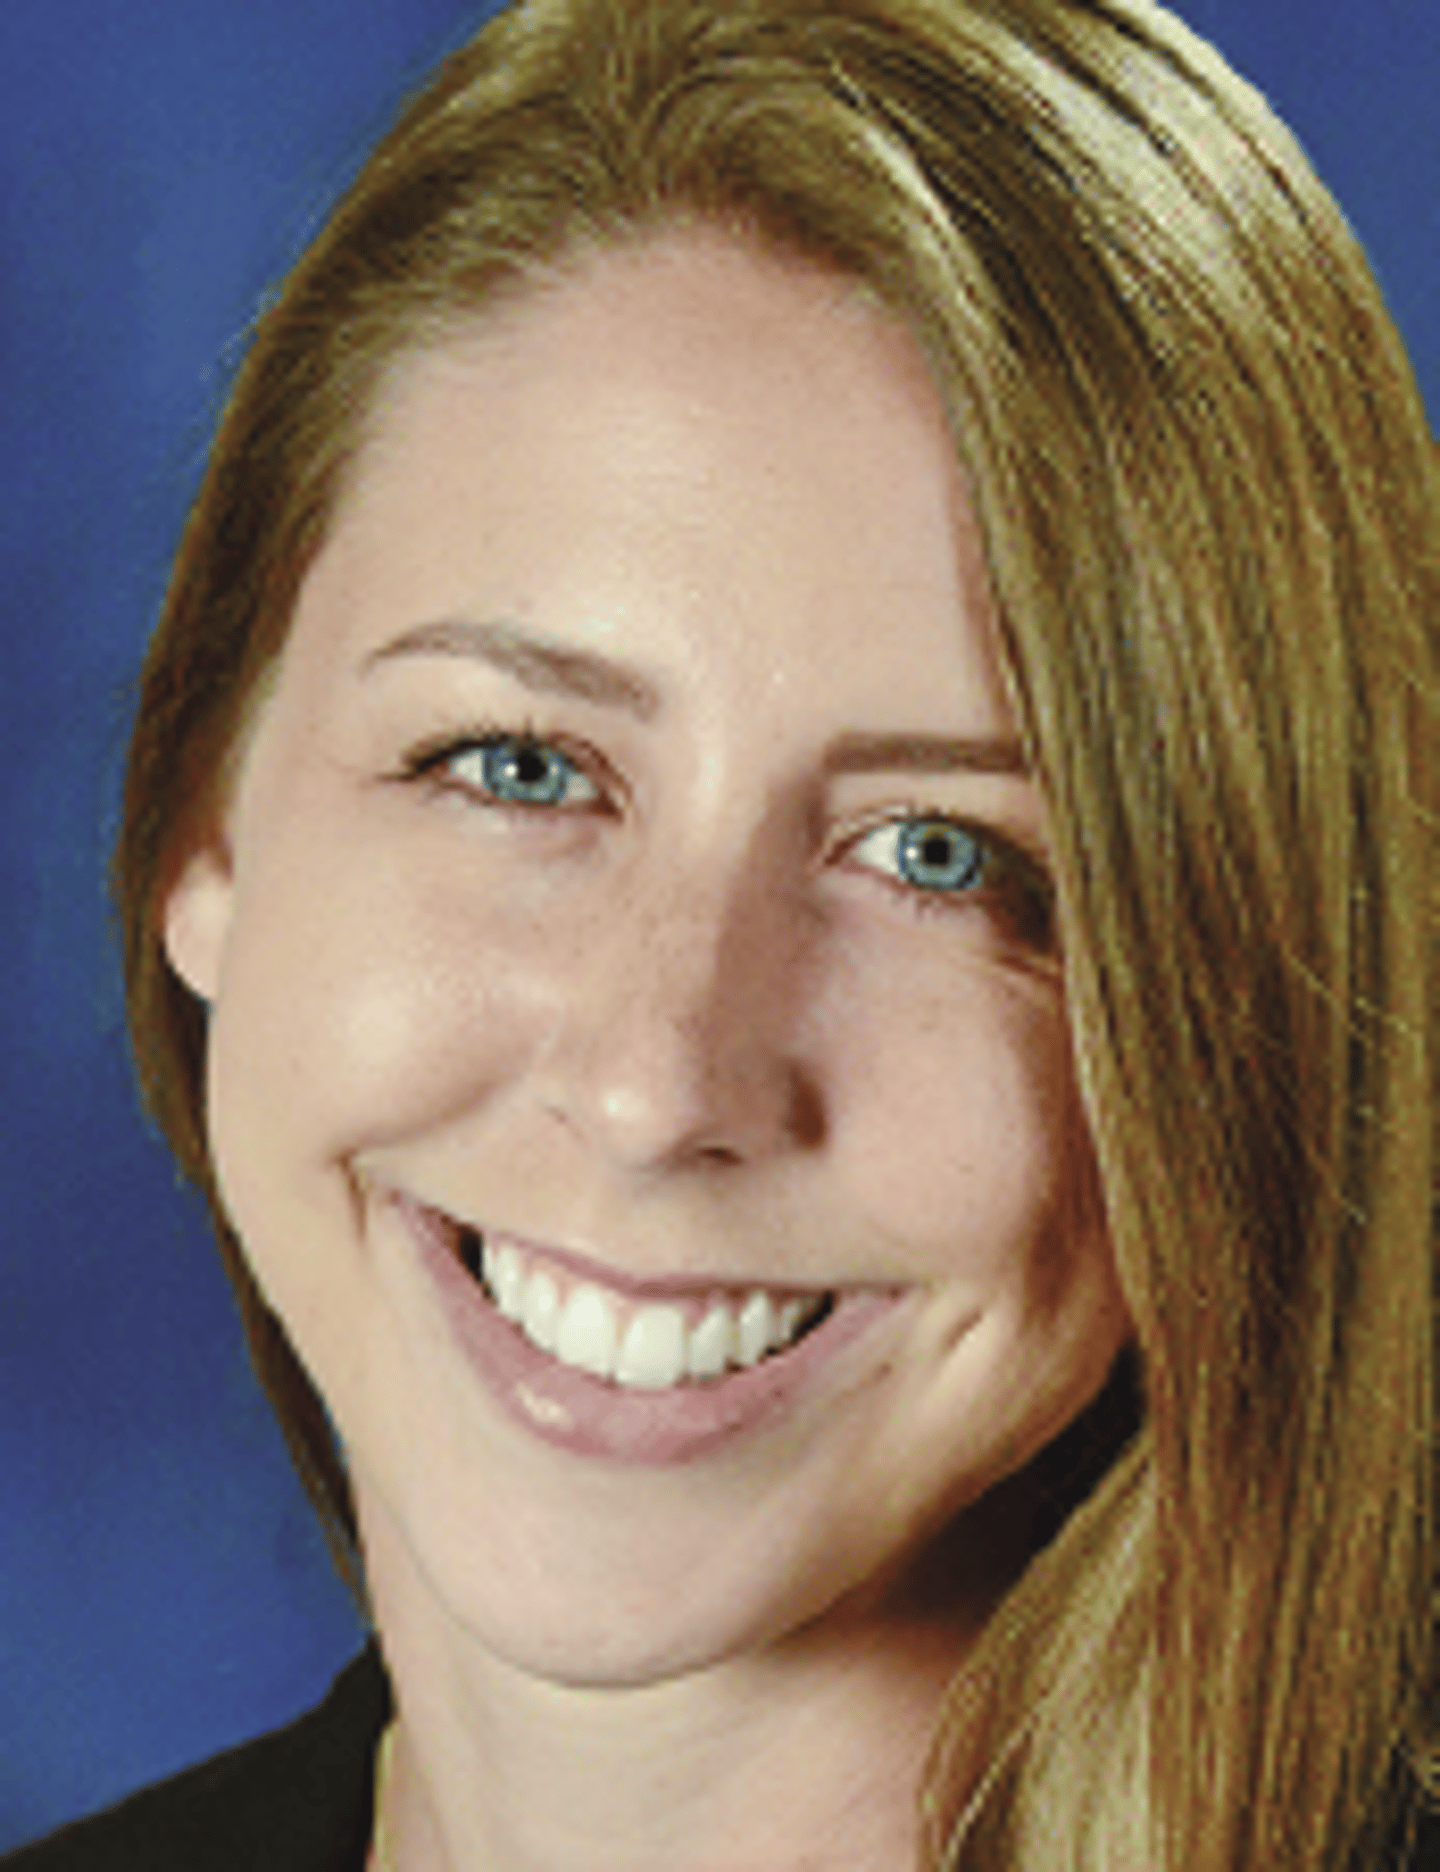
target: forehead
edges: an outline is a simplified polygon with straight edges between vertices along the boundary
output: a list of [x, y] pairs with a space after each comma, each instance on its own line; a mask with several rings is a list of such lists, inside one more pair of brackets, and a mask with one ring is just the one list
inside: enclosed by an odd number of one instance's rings
[[[446, 432], [468, 471], [479, 475], [492, 460], [559, 445], [582, 470], [617, 484], [646, 471], [668, 485], [710, 474], [718, 485], [728, 467], [762, 478], [756, 512], [804, 486], [817, 458], [830, 454], [832, 470], [816, 491], [834, 492], [877, 459], [934, 483], [931, 496], [949, 508], [966, 504], [939, 394], [910, 331], [859, 281], [718, 229], [687, 227], [587, 255], [543, 284], [450, 326], [443, 342], [401, 353], [379, 386], [348, 505], [363, 504], [376, 483], [388, 477], [436, 481], [453, 467]], [[466, 427], [463, 407], [484, 398], [485, 422]]]
[[[589, 248], [488, 307], [451, 321], [440, 342], [402, 353], [381, 386], [370, 431], [381, 448], [404, 417], [418, 369], [439, 354], [490, 365], [498, 391], [507, 372], [552, 383], [557, 400], [596, 390], [617, 373], [626, 398], [643, 391], [717, 402], [725, 388], [768, 389], [783, 400], [806, 384], [823, 383], [848, 408], [858, 395], [855, 380], [859, 363], [870, 398], [888, 389], [896, 417], [919, 400], [938, 413], [938, 399], [921, 354], [905, 325], [864, 282], [788, 250], [716, 225], [681, 223], [604, 247]], [[742, 400], [735, 413], [753, 413]]]
[[953, 661], [961, 622], [989, 629], [988, 579], [944, 409], [915, 340], [859, 283], [716, 230], [686, 229], [584, 258], [542, 288], [454, 326], [444, 341], [400, 356], [382, 386], [356, 470], [301, 602], [298, 625], [320, 612], [358, 627], [487, 610], [605, 649], [617, 637], [635, 655], [678, 641], [743, 655], [748, 644], [774, 662], [864, 648], [873, 660], [877, 637]]

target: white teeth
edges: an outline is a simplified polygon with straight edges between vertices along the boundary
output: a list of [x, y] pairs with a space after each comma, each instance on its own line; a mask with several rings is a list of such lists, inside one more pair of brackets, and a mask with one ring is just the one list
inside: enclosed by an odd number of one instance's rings
[[735, 1324], [729, 1309], [721, 1303], [715, 1303], [691, 1334], [687, 1363], [690, 1377], [700, 1379], [718, 1377], [735, 1358]]
[[627, 1328], [614, 1374], [618, 1384], [639, 1388], [666, 1388], [675, 1384], [686, 1367], [686, 1329], [683, 1315], [677, 1307], [665, 1305], [649, 1305], [637, 1312]]
[[757, 1289], [750, 1294], [741, 1310], [737, 1324], [736, 1359], [742, 1367], [752, 1366], [770, 1349], [776, 1326], [775, 1312], [768, 1295]]
[[614, 1371], [618, 1344], [618, 1328], [615, 1310], [610, 1301], [594, 1286], [581, 1286], [572, 1293], [561, 1316], [555, 1342], [555, 1354], [563, 1363], [608, 1379]]
[[482, 1277], [500, 1313], [518, 1326], [532, 1343], [566, 1365], [630, 1388], [665, 1389], [687, 1378], [698, 1383], [718, 1378], [729, 1369], [754, 1367], [767, 1353], [787, 1347], [825, 1305], [824, 1295], [794, 1296], [779, 1304], [764, 1289], [752, 1289], [737, 1312], [721, 1298], [715, 1298], [693, 1328], [681, 1306], [651, 1303], [629, 1312], [626, 1304], [592, 1283], [580, 1284], [563, 1296], [557, 1278], [542, 1266], [531, 1269], [524, 1252], [508, 1242], [483, 1248]]
[[541, 1269], [532, 1274], [525, 1289], [522, 1326], [526, 1336], [541, 1349], [551, 1353], [555, 1350], [559, 1311], [559, 1295], [554, 1280]]
[[523, 1259], [519, 1251], [509, 1244], [504, 1244], [495, 1252], [485, 1250], [484, 1271], [499, 1309], [504, 1316], [517, 1322], [523, 1319], [526, 1278]]

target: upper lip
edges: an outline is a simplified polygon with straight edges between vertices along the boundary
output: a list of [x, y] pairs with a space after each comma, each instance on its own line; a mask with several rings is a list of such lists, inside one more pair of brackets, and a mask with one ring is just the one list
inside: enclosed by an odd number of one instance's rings
[[[684, 1271], [649, 1275], [636, 1274], [576, 1250], [513, 1231], [480, 1226], [436, 1204], [402, 1196], [398, 1200], [420, 1213], [432, 1226], [441, 1228], [457, 1242], [468, 1233], [493, 1246], [504, 1242], [558, 1265], [576, 1278], [639, 1300], [657, 1301], [701, 1298], [723, 1291], [743, 1293], [759, 1289], [785, 1294], [812, 1295], [838, 1292], [839, 1285], [733, 1273]], [[898, 1283], [846, 1283], [847, 1287], [877, 1291], [899, 1287]]]

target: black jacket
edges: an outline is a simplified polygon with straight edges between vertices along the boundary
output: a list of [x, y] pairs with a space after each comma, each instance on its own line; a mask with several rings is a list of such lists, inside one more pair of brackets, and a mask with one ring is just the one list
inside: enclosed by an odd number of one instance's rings
[[288, 1726], [226, 1752], [1, 1859], [6, 1872], [350, 1872], [363, 1872], [371, 1835], [373, 1751], [390, 1713], [389, 1689], [373, 1644], [338, 1677], [323, 1704]]
[[[285, 1728], [240, 1746], [0, 1860], [5, 1872], [364, 1872], [371, 1828], [373, 1752], [390, 1713], [390, 1693], [374, 1644], [339, 1676], [323, 1705]], [[1432, 1813], [1400, 1829], [1372, 1872], [1440, 1872], [1440, 1817]], [[1275, 1872], [1300, 1872], [1300, 1868], [1277, 1867]]]

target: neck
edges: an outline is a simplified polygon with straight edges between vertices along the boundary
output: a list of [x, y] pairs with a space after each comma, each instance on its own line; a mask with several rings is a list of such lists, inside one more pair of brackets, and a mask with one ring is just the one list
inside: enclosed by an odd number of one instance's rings
[[917, 1861], [917, 1791], [944, 1693], [994, 1599], [995, 1583], [964, 1608], [920, 1589], [832, 1612], [785, 1639], [651, 1682], [570, 1683], [506, 1657], [442, 1612], [386, 1512], [360, 1489], [369, 1584], [398, 1709], [383, 1821], [392, 1872], [760, 1872], [796, 1872], [822, 1864], [830, 1872], [887, 1872]]

